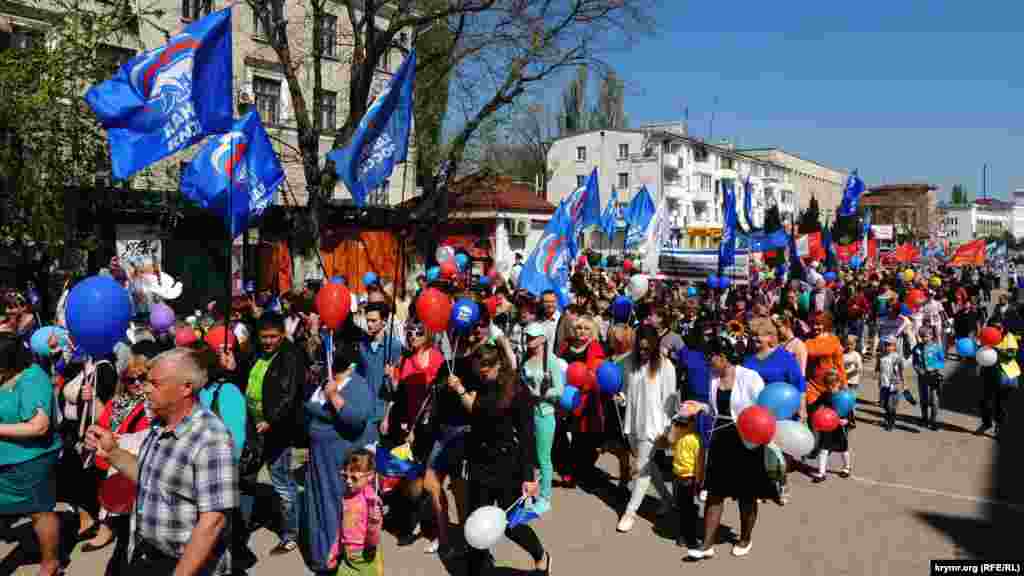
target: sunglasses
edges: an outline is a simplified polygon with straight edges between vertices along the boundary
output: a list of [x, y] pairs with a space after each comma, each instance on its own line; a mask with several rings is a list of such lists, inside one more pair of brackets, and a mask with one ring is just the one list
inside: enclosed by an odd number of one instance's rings
[[140, 385], [144, 384], [147, 380], [146, 375], [140, 375], [138, 376], [122, 376], [121, 381], [126, 384], [136, 384]]

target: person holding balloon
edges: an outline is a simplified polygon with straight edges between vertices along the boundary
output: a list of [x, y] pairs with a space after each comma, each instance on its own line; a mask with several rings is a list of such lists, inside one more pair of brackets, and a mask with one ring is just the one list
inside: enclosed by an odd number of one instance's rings
[[[571, 487], [575, 481], [589, 482], [595, 479], [598, 451], [604, 439], [605, 423], [604, 401], [601, 392], [590, 379], [585, 383], [574, 382], [570, 377], [568, 383], [579, 388], [581, 393], [579, 406], [571, 412], [573, 418], [571, 423], [572, 439], [569, 457], [571, 461], [569, 465], [570, 473], [562, 478], [563, 482]], [[579, 362], [583, 363], [591, 375], [596, 374], [597, 369], [605, 357], [604, 349], [596, 338], [596, 325], [589, 316], [577, 316], [573, 322], [573, 336], [563, 344], [560, 356], [568, 364]]]
[[823, 408], [816, 411], [812, 417], [812, 424], [819, 433], [817, 461], [817, 471], [812, 476], [812, 482], [817, 483], [825, 482], [830, 453], [837, 453], [842, 457], [843, 467], [838, 474], [844, 478], [849, 477], [852, 471], [851, 454], [849, 450], [848, 429], [849, 420], [832, 408], [845, 388], [839, 371], [835, 369], [828, 369], [823, 378], [824, 390], [819, 398], [819, 402]]
[[536, 452], [540, 473], [539, 496], [534, 508], [539, 514], [550, 509], [552, 493], [553, 467], [551, 458], [556, 426], [555, 409], [563, 394], [565, 386], [565, 376], [568, 365], [565, 361], [547, 352], [544, 329], [539, 323], [534, 322], [526, 326], [524, 330], [527, 353], [520, 369], [520, 378], [529, 391], [535, 405], [533, 414], [536, 444]]

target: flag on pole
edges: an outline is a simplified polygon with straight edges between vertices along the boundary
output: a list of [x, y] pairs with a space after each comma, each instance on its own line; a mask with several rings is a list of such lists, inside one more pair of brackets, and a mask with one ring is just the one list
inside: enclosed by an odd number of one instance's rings
[[724, 197], [723, 218], [723, 230], [719, 245], [718, 264], [719, 273], [727, 267], [735, 264], [736, 239], [737, 235], [736, 229], [737, 223], [735, 189], [732, 180], [723, 180]]
[[601, 226], [606, 236], [610, 240], [614, 240], [614, 235], [617, 228], [619, 216], [618, 199], [617, 189], [613, 187], [610, 199], [601, 218]]
[[573, 225], [574, 237], [584, 232], [589, 228], [593, 226], [603, 227], [602, 217], [600, 207], [600, 200], [597, 168], [594, 168], [582, 187], [576, 189], [562, 202], [568, 205], [568, 213]]
[[370, 191], [383, 185], [386, 179], [392, 174], [395, 164], [406, 161], [413, 113], [413, 90], [416, 72], [416, 54], [414, 48], [407, 57], [382, 93], [378, 95], [361, 120], [348, 146], [327, 153], [327, 158], [334, 162], [337, 175], [345, 183], [357, 206], [365, 206], [366, 198]]
[[577, 253], [573, 223], [566, 203], [562, 203], [545, 227], [542, 237], [527, 260], [520, 273], [518, 283], [519, 287], [539, 298], [547, 290], [553, 290], [558, 298], [559, 306], [563, 308], [569, 304], [568, 288], [570, 268], [576, 257]]
[[230, 132], [209, 139], [200, 151], [185, 167], [181, 175], [180, 189], [183, 195], [201, 207], [221, 217], [233, 238], [247, 230], [273, 202], [274, 194], [284, 179], [283, 169], [257, 113], [251, 110], [234, 124]]
[[649, 275], [658, 273], [659, 269], [660, 254], [668, 238], [669, 230], [669, 219], [667, 209], [666, 199], [662, 198], [657, 209], [649, 222], [647, 231], [641, 251], [643, 255], [643, 271]]
[[626, 210], [625, 219], [627, 227], [627, 236], [625, 242], [626, 248], [632, 248], [642, 243], [647, 235], [648, 229], [656, 211], [653, 199], [645, 184], [631, 201]]
[[230, 131], [233, 123], [233, 87], [231, 8], [225, 8], [190, 24], [161, 47], [140, 54], [121, 66], [112, 78], [89, 88], [84, 98], [107, 133], [111, 155], [112, 173], [115, 180], [124, 180], [155, 162], [190, 146], [211, 134]]
[[748, 175], [744, 183], [744, 210], [748, 228], [751, 233], [759, 232], [762, 230], [756, 227], [753, 213], [752, 204], [753, 188]]
[[846, 217], [855, 215], [860, 197], [864, 191], [865, 187], [864, 183], [859, 177], [856, 169], [849, 175], [838, 215]]
[[981, 239], [969, 242], [958, 247], [955, 251], [949, 263], [952, 266], [977, 266], [984, 265], [986, 258], [986, 247], [985, 240]]

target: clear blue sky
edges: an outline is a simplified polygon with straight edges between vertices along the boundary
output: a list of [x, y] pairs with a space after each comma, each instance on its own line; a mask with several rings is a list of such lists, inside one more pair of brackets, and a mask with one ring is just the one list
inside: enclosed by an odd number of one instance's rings
[[778, 2], [708, 2], [664, 0], [657, 11], [658, 36], [639, 40], [629, 51], [611, 53], [607, 58], [626, 82], [626, 110], [633, 125], [655, 120], [680, 119], [688, 105], [691, 135], [707, 137], [711, 112], [716, 95], [719, 101], [714, 123], [714, 138], [730, 137], [741, 146], [779, 146], [812, 160], [843, 169], [858, 169], [868, 185], [906, 181], [927, 181], [942, 186], [945, 199], [954, 183], [963, 183], [974, 196], [981, 195], [982, 165], [988, 161], [988, 195], [1005, 198], [1010, 190], [1024, 184], [1024, 2], [1005, 0], [999, 2], [867, 0], [855, 3], [788, 1]]

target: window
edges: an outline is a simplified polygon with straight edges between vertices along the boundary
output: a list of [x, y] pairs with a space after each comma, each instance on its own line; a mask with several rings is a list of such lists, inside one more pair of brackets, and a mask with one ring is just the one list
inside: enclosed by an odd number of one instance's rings
[[733, 158], [722, 156], [720, 159], [720, 169], [725, 170], [735, 170], [735, 162]]
[[211, 0], [182, 0], [181, 15], [184, 20], [197, 20], [211, 12]]
[[[284, 20], [284, 11], [283, 0], [269, 0], [267, 4], [270, 10], [270, 25], [275, 26]], [[253, 14], [253, 26], [254, 36], [266, 40], [270, 40], [270, 35], [265, 28], [259, 12], [254, 9]]]
[[280, 124], [281, 81], [257, 77], [253, 79], [253, 90], [257, 112], [265, 124], [272, 125]]
[[617, 178], [617, 185], [619, 189], [625, 190], [629, 189], [629, 173], [618, 173]]
[[625, 159], [629, 157], [629, 144], [628, 143], [624, 144], [618, 144], [618, 159]]
[[335, 15], [323, 14], [320, 20], [320, 47], [322, 56], [330, 57], [334, 57], [336, 53], [337, 35], [337, 18]]
[[579, 188], [584, 186], [586, 182], [586, 176], [582, 175], [577, 175], [576, 178], [576, 188]]
[[337, 93], [332, 91], [328, 91], [322, 90], [316, 102], [317, 110], [315, 115], [316, 125], [317, 129], [324, 132], [332, 132], [336, 130], [336, 115]]
[[663, 141], [662, 149], [663, 153], [667, 154], [671, 153], [672, 147], [671, 143], [669, 141], [665, 141], [664, 143]]
[[586, 161], [586, 148], [582, 146], [576, 147], [576, 159], [578, 162], [582, 162]]
[[711, 175], [705, 174], [699, 174], [699, 189], [701, 193], [710, 194], [713, 190], [713, 180]]
[[102, 44], [97, 47], [97, 56], [98, 64], [96, 69], [97, 81], [102, 81], [114, 75], [120, 67], [126, 63], [135, 56], [135, 51], [128, 49], [110, 45]]

